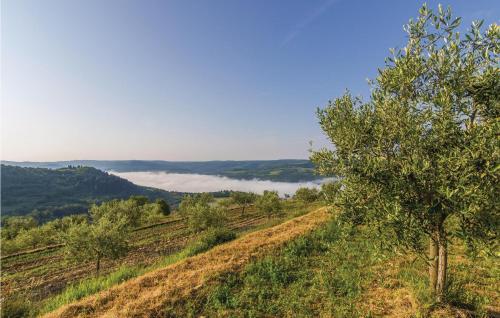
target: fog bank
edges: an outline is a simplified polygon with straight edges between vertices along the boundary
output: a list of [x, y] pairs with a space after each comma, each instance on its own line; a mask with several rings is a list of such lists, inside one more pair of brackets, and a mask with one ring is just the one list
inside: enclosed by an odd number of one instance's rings
[[286, 194], [294, 194], [297, 189], [301, 187], [318, 187], [327, 180], [321, 180], [310, 182], [301, 182], [297, 183], [285, 182], [277, 182], [261, 180], [242, 180], [225, 177], [210, 175], [169, 173], [163, 172], [115, 172], [111, 171], [110, 173], [130, 181], [138, 185], [158, 188], [169, 191], [188, 192], [213, 192], [225, 190], [243, 191], [248, 192], [261, 193], [265, 190], [276, 190], [282, 197]]

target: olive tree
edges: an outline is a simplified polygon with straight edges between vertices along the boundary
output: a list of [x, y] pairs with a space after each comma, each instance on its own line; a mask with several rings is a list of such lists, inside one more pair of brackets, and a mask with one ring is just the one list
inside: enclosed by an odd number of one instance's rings
[[188, 195], [184, 197], [179, 206], [180, 213], [187, 219], [187, 223], [192, 232], [198, 232], [212, 228], [223, 227], [227, 220], [225, 212], [220, 206], [211, 205], [214, 200], [211, 195], [205, 193], [198, 195]]
[[306, 204], [314, 202], [318, 200], [319, 198], [319, 192], [316, 188], [312, 188], [302, 187], [298, 189], [297, 190], [294, 195], [294, 199]]
[[169, 216], [171, 213], [171, 209], [169, 204], [163, 199], [157, 199], [155, 202], [158, 207], [160, 211], [163, 216]]
[[255, 202], [257, 196], [253, 193], [236, 191], [231, 193], [231, 198], [233, 202], [241, 207], [241, 214], [243, 215], [246, 208]]
[[275, 214], [279, 213], [282, 209], [282, 205], [278, 193], [275, 191], [269, 191], [265, 190], [262, 196], [257, 197], [256, 204], [257, 209], [267, 215], [268, 219]]
[[49, 223], [39, 226], [31, 228], [27, 230], [22, 230], [15, 239], [20, 247], [29, 247], [34, 248], [46, 245], [58, 243], [58, 232], [50, 222]]
[[234, 203], [232, 199], [230, 198], [224, 198], [219, 200], [218, 199], [217, 205], [221, 208], [225, 210], [229, 210], [230, 208], [233, 204]]
[[141, 217], [144, 209], [142, 208], [147, 204], [144, 202], [139, 200], [140, 196], [136, 198], [132, 198], [128, 200], [113, 200], [101, 203], [99, 206], [95, 204], [91, 206], [90, 213], [92, 219], [96, 221], [105, 216], [117, 222], [125, 222], [128, 226], [133, 227], [140, 225]]
[[128, 250], [127, 236], [129, 227], [127, 221], [124, 217], [117, 218], [108, 214], [104, 214], [90, 223], [86, 223], [75, 224], [70, 227], [64, 238], [65, 244], [64, 252], [67, 258], [73, 261], [86, 261], [91, 260], [95, 262], [96, 275], [99, 275], [102, 259], [106, 258], [115, 259], [126, 254]]
[[202, 194], [190, 195], [185, 195], [179, 205], [179, 212], [183, 215], [187, 214], [192, 207], [196, 205], [200, 204], [208, 206], [212, 203], [213, 203], [215, 199], [214, 198], [211, 194], [207, 193], [200, 193]]
[[337, 203], [343, 207], [343, 217], [359, 222], [370, 223], [393, 235], [394, 243], [423, 252], [421, 243], [423, 238], [429, 238], [430, 286], [438, 301], [443, 301], [446, 283], [448, 244], [452, 235], [465, 240], [469, 247], [477, 248], [497, 239], [499, 224], [499, 208], [500, 102], [500, 75], [499, 66], [500, 28], [496, 23], [483, 30], [481, 22], [474, 22], [464, 37], [457, 32], [461, 19], [452, 17], [450, 9], [439, 8], [438, 12], [434, 12], [424, 5], [420, 10], [420, 15], [405, 26], [408, 37], [407, 45], [400, 50], [394, 50], [376, 79], [371, 82], [371, 95], [368, 101], [353, 97], [349, 92], [331, 102], [317, 113], [321, 127], [333, 145], [332, 149], [321, 149], [312, 153], [311, 157], [320, 173], [341, 178]]
[[335, 196], [338, 192], [340, 188], [341, 184], [341, 183], [337, 181], [333, 181], [331, 182], [327, 182], [323, 184], [322, 183], [321, 190], [319, 196], [326, 202], [332, 202], [335, 200]]
[[13, 239], [23, 230], [28, 230], [34, 228], [38, 225], [36, 220], [32, 217], [20, 216], [12, 216], [10, 217], [6, 217], [1, 220], [1, 235], [2, 239], [7, 239], [5, 240]]

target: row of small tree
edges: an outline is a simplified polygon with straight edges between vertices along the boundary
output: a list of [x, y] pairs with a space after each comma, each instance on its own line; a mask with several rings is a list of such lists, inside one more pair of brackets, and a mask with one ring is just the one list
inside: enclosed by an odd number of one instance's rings
[[188, 225], [193, 232], [199, 232], [214, 227], [223, 227], [227, 221], [227, 211], [235, 205], [241, 209], [242, 216], [247, 208], [252, 205], [255, 205], [257, 210], [263, 213], [269, 218], [277, 214], [282, 211], [282, 203], [277, 191], [265, 191], [261, 196], [253, 193], [239, 192], [232, 192], [229, 198], [215, 202], [214, 197], [207, 193], [185, 196], [179, 206], [179, 210], [180, 214], [186, 217]]
[[[9, 253], [22, 249], [40, 247], [60, 243], [64, 243], [64, 252], [68, 260], [75, 261], [95, 261], [96, 273], [100, 271], [102, 259], [106, 258], [115, 259], [126, 254], [128, 250], [128, 240], [130, 231], [142, 225], [155, 223], [171, 213], [170, 206], [162, 199], [150, 203], [146, 197], [134, 196], [127, 200], [114, 200], [93, 205], [90, 209], [88, 215], [78, 215], [61, 218], [38, 226], [33, 218], [25, 217], [15, 217], [6, 219], [2, 227], [3, 251]], [[261, 195], [244, 192], [232, 192], [229, 198], [220, 200], [216, 203], [214, 197], [207, 193], [185, 196], [179, 206], [179, 213], [186, 218], [189, 228], [194, 232], [201, 232], [209, 229], [222, 228], [227, 224], [227, 210], [234, 206], [241, 209], [242, 216], [249, 206], [255, 205], [256, 209], [270, 218], [282, 212], [282, 203], [277, 191], [266, 191]], [[300, 188], [293, 198], [304, 203], [310, 203], [316, 201], [320, 196], [320, 192], [315, 189]]]
[[79, 223], [70, 227], [64, 237], [65, 249], [65, 254], [67, 258], [73, 261], [95, 261], [96, 273], [99, 273], [101, 266], [101, 260], [104, 258], [116, 259], [126, 254], [129, 248], [129, 243], [128, 239], [131, 231], [141, 225], [154, 223], [166, 216], [170, 215], [170, 207], [164, 200], [160, 199], [153, 203], [149, 203], [147, 197], [135, 196], [127, 200], [114, 200], [103, 203], [99, 205], [93, 205], [89, 211], [89, 218], [88, 222]]
[[170, 206], [162, 198], [150, 203], [146, 197], [140, 196], [133, 196], [127, 200], [114, 200], [90, 207], [88, 215], [80, 214], [61, 218], [39, 225], [34, 218], [19, 216], [5, 218], [2, 222], [2, 254], [5, 255], [28, 249], [32, 249], [61, 243], [65, 245], [64, 250], [68, 259], [76, 261], [92, 259], [97, 261], [96, 267], [100, 268], [100, 260], [104, 257], [117, 257], [126, 252], [128, 233], [133, 229], [139, 226], [155, 223], [170, 214]]

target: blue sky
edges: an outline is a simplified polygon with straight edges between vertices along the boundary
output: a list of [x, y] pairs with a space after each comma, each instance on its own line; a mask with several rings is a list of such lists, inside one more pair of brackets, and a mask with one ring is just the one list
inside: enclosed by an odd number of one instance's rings
[[[2, 0], [1, 5], [1, 45], [2, 159], [42, 161], [81, 159], [143, 159], [190, 160], [307, 158], [310, 139], [318, 147], [326, 144], [315, 118], [315, 109], [349, 89], [356, 95], [367, 95], [366, 79], [374, 77], [378, 67], [382, 67], [389, 48], [405, 45], [405, 36], [402, 27], [410, 17], [415, 17], [422, 2], [395, 0], [391, 1], [305, 0], [301, 1], [269, 0], [238, 1], [234, 0], [181, 0], [175, 1], [77, 0]], [[455, 15], [463, 16], [465, 27], [475, 18], [485, 19], [487, 24], [499, 20], [500, 1], [463, 1], [441, 2], [452, 6]], [[438, 2], [430, 1], [429, 6], [436, 9]]]

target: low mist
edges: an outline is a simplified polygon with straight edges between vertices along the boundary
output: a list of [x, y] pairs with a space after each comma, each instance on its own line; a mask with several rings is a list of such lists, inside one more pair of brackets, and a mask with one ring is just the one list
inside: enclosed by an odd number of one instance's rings
[[286, 182], [278, 182], [259, 180], [242, 180], [219, 176], [194, 174], [184, 174], [160, 172], [110, 172], [110, 173], [130, 181], [138, 185], [157, 188], [169, 191], [188, 192], [213, 192], [225, 190], [252, 192], [261, 194], [265, 190], [277, 190], [281, 197], [287, 194], [294, 194], [297, 189], [301, 187], [318, 187], [327, 180], [319, 180], [311, 182], [300, 182], [296, 183]]

